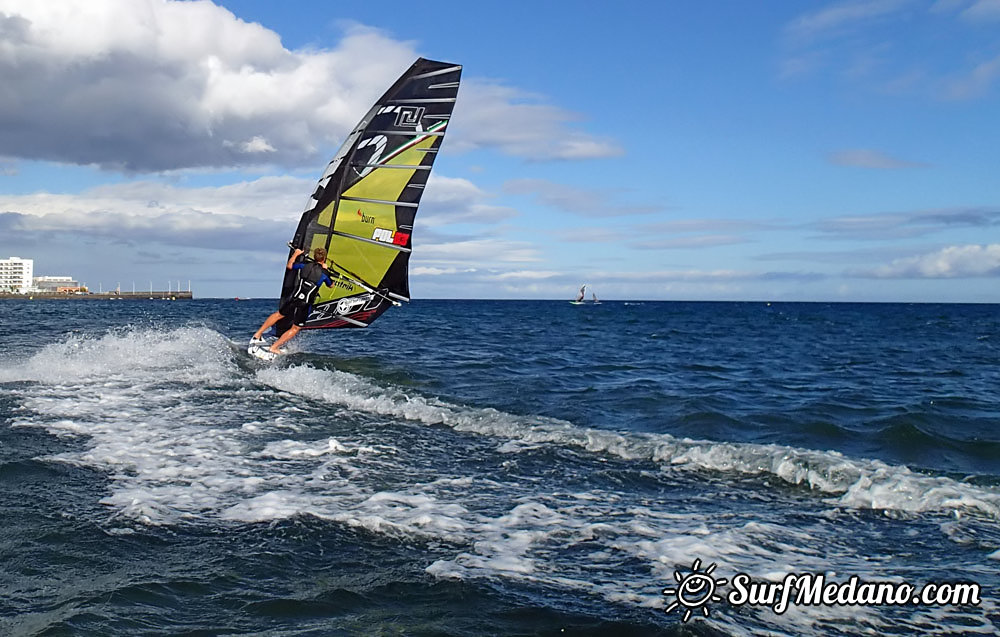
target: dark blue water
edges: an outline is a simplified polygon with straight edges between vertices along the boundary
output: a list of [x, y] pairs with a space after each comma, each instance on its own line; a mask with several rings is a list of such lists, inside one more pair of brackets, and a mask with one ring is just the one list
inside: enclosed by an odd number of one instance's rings
[[[408, 635], [555, 634], [997, 634], [1000, 552], [1000, 310], [999, 306], [618, 302], [579, 306], [561, 302], [419, 301], [389, 313], [367, 330], [303, 333], [276, 365], [261, 365], [242, 352], [246, 339], [274, 307], [273, 301], [8, 301], [0, 303], [0, 625], [1, 634], [404, 634]], [[910, 583], [964, 580], [982, 585], [982, 600], [976, 605], [793, 606], [787, 613], [717, 601], [698, 609], [686, 624], [663, 591], [698, 558], [725, 579], [741, 572], [773, 582], [792, 572]]]

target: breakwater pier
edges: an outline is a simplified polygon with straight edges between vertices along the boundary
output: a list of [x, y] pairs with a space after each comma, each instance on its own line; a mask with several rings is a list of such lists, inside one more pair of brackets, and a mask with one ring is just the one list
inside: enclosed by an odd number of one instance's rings
[[124, 292], [112, 291], [97, 293], [69, 293], [47, 292], [19, 293], [0, 293], [0, 300], [24, 300], [28, 301], [41, 300], [180, 300], [193, 300], [193, 294], [189, 291], [146, 291]]

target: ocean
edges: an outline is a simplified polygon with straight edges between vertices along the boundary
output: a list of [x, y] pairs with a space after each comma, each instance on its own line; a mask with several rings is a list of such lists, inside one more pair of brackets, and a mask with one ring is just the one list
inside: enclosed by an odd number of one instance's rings
[[[367, 330], [304, 331], [276, 364], [261, 364], [245, 354], [245, 341], [275, 306], [275, 300], [202, 300], [186, 301], [3, 301], [0, 309], [0, 635], [713, 635], [998, 634], [1000, 571], [1000, 305], [617, 302], [577, 306], [565, 302], [421, 300], [390, 311]], [[977, 585], [979, 599], [941, 603], [792, 603], [783, 608], [761, 596], [741, 606], [731, 595], [740, 576], [765, 585], [808, 573], [842, 592], [850, 581], [899, 587]]]

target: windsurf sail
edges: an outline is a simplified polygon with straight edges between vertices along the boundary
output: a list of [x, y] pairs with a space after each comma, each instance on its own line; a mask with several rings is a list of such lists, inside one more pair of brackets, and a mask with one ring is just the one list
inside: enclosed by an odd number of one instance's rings
[[582, 302], [585, 297], [585, 294], [586, 284], [585, 284], [581, 286], [577, 296], [575, 300], [575, 302]]
[[[307, 204], [289, 247], [304, 249], [310, 256], [316, 247], [326, 247], [328, 255], [325, 265], [333, 280], [333, 286], [321, 288], [303, 328], [347, 328], [368, 326], [389, 307], [409, 300], [408, 262], [412, 247], [413, 223], [422, 194], [451, 118], [460, 82], [462, 66], [420, 58], [394, 83], [356, 125], [325, 170]], [[289, 300], [298, 275], [296, 270], [285, 272], [280, 303]], [[291, 326], [290, 319], [275, 325], [279, 335]]]

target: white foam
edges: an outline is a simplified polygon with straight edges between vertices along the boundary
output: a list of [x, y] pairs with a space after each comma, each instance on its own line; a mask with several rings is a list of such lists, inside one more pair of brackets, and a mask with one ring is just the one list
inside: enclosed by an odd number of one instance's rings
[[789, 484], [806, 486], [819, 492], [840, 496], [831, 502], [844, 507], [913, 513], [968, 510], [1000, 521], [1000, 490], [958, 482], [950, 478], [929, 476], [876, 460], [854, 459], [832, 451], [816, 451], [779, 445], [714, 442], [675, 438], [667, 434], [623, 433], [578, 427], [566, 421], [540, 417], [524, 418], [490, 409], [467, 408], [377, 385], [350, 373], [315, 369], [306, 365], [287, 368], [269, 368], [257, 371], [257, 378], [263, 383], [288, 392], [337, 404], [356, 410], [429, 424], [444, 424], [457, 430], [496, 437], [504, 441], [497, 447], [500, 453], [517, 453], [546, 444], [574, 447], [595, 453], [604, 453], [629, 460], [650, 460], [671, 468], [775, 476]]
[[[666, 606], [661, 588], [673, 582], [673, 570], [698, 558], [728, 571], [780, 577], [779, 566], [795, 572], [835, 570], [845, 573], [870, 573], [873, 565], [836, 531], [836, 514], [796, 529], [758, 521], [738, 508], [717, 520], [708, 519], [695, 507], [679, 510], [611, 488], [587, 490], [561, 484], [558, 472], [545, 483], [520, 482], [515, 462], [510, 476], [485, 476], [457, 466], [424, 468], [407, 460], [420, 450], [402, 453], [367, 427], [331, 429], [314, 415], [318, 400], [340, 407], [337, 423], [365, 414], [364, 419], [439, 425], [497, 439], [496, 451], [514, 455], [549, 446], [658, 464], [666, 481], [673, 472], [705, 471], [772, 476], [819, 491], [839, 506], [911, 511], [969, 511], [996, 517], [996, 491], [839, 454], [774, 446], [683, 440], [663, 435], [620, 433], [578, 427], [569, 422], [469, 408], [375, 384], [356, 375], [301, 366], [263, 368], [249, 374], [238, 366], [230, 342], [205, 327], [168, 331], [126, 330], [91, 339], [74, 337], [0, 370], [0, 380], [30, 380], [30, 386], [12, 389], [22, 406], [14, 424], [81, 439], [79, 449], [53, 458], [107, 472], [110, 492], [101, 500], [117, 517], [152, 524], [267, 522], [307, 514], [371, 533], [455, 544], [454, 552], [439, 549], [427, 572], [440, 577], [503, 577], [655, 609]], [[898, 626], [898, 617], [888, 622], [876, 610], [802, 609], [783, 617], [770, 616], [767, 624], [772, 633], [796, 633], [809, 626], [850, 619], [853, 626]], [[712, 622], [735, 634], [748, 634], [746, 614], [737, 621], [723, 608], [713, 610]]]
[[371, 453], [376, 451], [372, 448], [356, 448], [352, 449], [342, 444], [332, 437], [323, 441], [304, 443], [296, 441], [284, 440], [270, 443], [257, 455], [280, 459], [290, 459], [307, 457], [312, 458], [327, 455], [348, 455], [363, 451]]
[[133, 376], [137, 372], [151, 373], [169, 369], [172, 379], [177, 381], [194, 380], [210, 382], [231, 371], [232, 352], [227, 340], [210, 329], [190, 327], [166, 331], [127, 329], [116, 330], [98, 338], [72, 334], [64, 341], [48, 345], [25, 361], [0, 369], [0, 382], [29, 380], [50, 383], [62, 383], [78, 381], [97, 382], [113, 385]]

